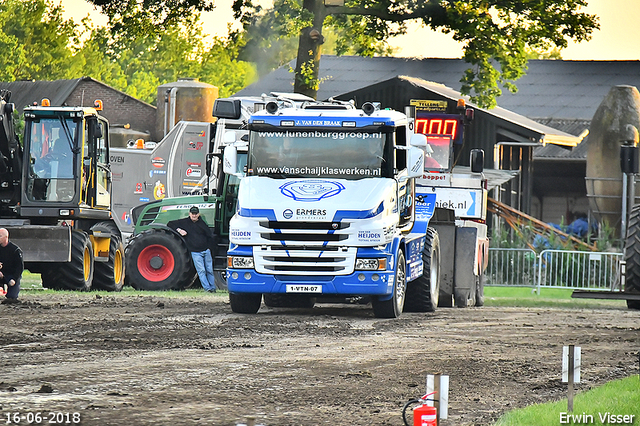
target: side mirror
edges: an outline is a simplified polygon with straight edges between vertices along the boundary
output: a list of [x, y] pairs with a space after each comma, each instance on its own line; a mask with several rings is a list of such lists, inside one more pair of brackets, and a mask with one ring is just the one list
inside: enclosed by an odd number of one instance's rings
[[228, 131], [224, 133], [223, 138], [223, 142], [225, 145], [229, 145], [234, 143], [235, 141], [236, 143], [236, 132], [234, 131]]
[[214, 102], [213, 113], [211, 114], [215, 117], [222, 118], [233, 119], [238, 120], [241, 116], [241, 101], [238, 99], [216, 99]]
[[407, 165], [408, 177], [413, 178], [418, 177], [422, 177], [424, 169], [424, 164], [425, 160], [424, 155], [424, 151], [418, 147], [412, 146], [408, 149], [407, 161]]
[[102, 127], [98, 121], [94, 121], [93, 128], [94, 126], [94, 134], [96, 138], [102, 138], [103, 136]]
[[484, 151], [480, 149], [472, 149], [470, 156], [470, 167], [472, 173], [482, 173], [484, 169]]
[[237, 149], [235, 146], [228, 146], [224, 148], [223, 163], [223, 170], [226, 174], [239, 176], [240, 175], [237, 171], [238, 162]]
[[418, 147], [419, 148], [426, 147], [427, 145], [427, 139], [425, 135], [423, 134], [416, 133], [411, 136], [410, 142], [410, 146]]

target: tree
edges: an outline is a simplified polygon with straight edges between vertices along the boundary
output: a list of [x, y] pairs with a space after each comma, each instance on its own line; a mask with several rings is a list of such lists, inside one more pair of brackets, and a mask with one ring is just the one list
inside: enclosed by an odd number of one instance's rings
[[[276, 18], [276, 27], [281, 34], [299, 34], [294, 91], [315, 97], [317, 93], [319, 63], [324, 40], [323, 31], [325, 26], [337, 28], [340, 35], [339, 46], [356, 45], [359, 54], [370, 56], [375, 55], [374, 41], [386, 41], [389, 37], [406, 32], [406, 23], [412, 20], [421, 20], [424, 25], [453, 35], [454, 39], [464, 44], [464, 58], [470, 65], [462, 77], [462, 93], [471, 95], [472, 100], [484, 107], [496, 106], [496, 97], [501, 95], [500, 85], [515, 93], [517, 89], [513, 82], [522, 76], [526, 69], [527, 49], [547, 50], [553, 47], [564, 48], [570, 39], [577, 41], [588, 40], [592, 32], [599, 27], [596, 17], [579, 11], [586, 4], [586, 0], [357, 0], [347, 1], [345, 6], [329, 6], [327, 0], [275, 0], [273, 13]], [[234, 11], [245, 25], [250, 25], [261, 11], [251, 0], [234, 0]]]
[[66, 21], [62, 18], [61, 7], [54, 5], [46, 0], [5, 0], [0, 3], [0, 53], [3, 59], [3, 66], [0, 72], [0, 80], [5, 81], [40, 79], [45, 80], [72, 78], [71, 76], [80, 71], [81, 64], [74, 56], [74, 47], [79, 43], [79, 38], [82, 34], [71, 20]]

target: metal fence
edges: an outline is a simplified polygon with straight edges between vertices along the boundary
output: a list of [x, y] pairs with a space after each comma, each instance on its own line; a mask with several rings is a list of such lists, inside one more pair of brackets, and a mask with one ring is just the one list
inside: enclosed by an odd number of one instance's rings
[[486, 280], [485, 285], [504, 286], [526, 286], [539, 288], [562, 288], [588, 290], [620, 290], [621, 267], [619, 263], [624, 260], [622, 253], [573, 251], [559, 250], [545, 250], [538, 254], [529, 249], [510, 249], [490, 248], [489, 253], [489, 263], [485, 274]]
[[487, 269], [485, 273], [485, 284], [499, 286], [535, 286], [538, 272], [536, 267], [537, 257], [535, 251], [528, 249], [501, 249], [489, 248], [489, 261]]

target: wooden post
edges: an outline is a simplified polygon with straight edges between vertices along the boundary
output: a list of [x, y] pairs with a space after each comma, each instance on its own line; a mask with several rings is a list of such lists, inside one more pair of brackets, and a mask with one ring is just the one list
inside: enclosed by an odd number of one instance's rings
[[575, 345], [569, 345], [568, 364], [568, 412], [573, 412], [574, 383], [574, 357]]

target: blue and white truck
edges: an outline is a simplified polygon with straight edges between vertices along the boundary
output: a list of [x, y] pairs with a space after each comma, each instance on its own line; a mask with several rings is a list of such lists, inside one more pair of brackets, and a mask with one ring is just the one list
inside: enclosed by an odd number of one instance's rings
[[[370, 300], [376, 317], [396, 318], [404, 311], [435, 311], [441, 296], [441, 242], [437, 229], [429, 224], [435, 213], [437, 225], [448, 235], [465, 225], [450, 208], [437, 208], [436, 188], [425, 173], [448, 175], [440, 184], [450, 186], [456, 182], [450, 174], [451, 156], [446, 167], [425, 170], [425, 159], [433, 150], [427, 145], [428, 137], [415, 130], [413, 117], [369, 103], [357, 109], [349, 102], [307, 102], [299, 107], [287, 104], [268, 103], [265, 110], [253, 114], [248, 121], [249, 151], [239, 188], [237, 209], [229, 224], [230, 245], [227, 254], [227, 281], [232, 311], [240, 313], [257, 313], [263, 297], [267, 306], [311, 306], [322, 299], [365, 297]], [[474, 294], [454, 294], [455, 283], [446, 292], [443, 305], [467, 306], [475, 297], [478, 280], [473, 276]], [[228, 145], [224, 154], [225, 173], [238, 173], [236, 148]], [[481, 174], [474, 173], [479, 184]]]

